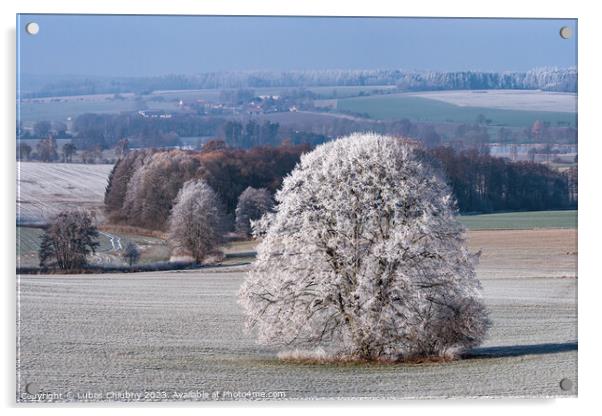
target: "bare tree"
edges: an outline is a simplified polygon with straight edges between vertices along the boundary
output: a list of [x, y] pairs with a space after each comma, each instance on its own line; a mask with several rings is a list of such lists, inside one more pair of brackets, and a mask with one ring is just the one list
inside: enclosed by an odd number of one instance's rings
[[67, 143], [62, 146], [62, 148], [63, 160], [68, 163], [72, 162], [72, 158], [75, 153], [76, 153], [77, 149], [75, 145], [71, 143]]
[[236, 232], [249, 237], [251, 234], [251, 222], [260, 219], [263, 215], [271, 210], [273, 206], [273, 199], [269, 191], [264, 188], [257, 189], [252, 187], [249, 187], [244, 190], [239, 197], [237, 206], [235, 212], [236, 218], [235, 222]]
[[95, 239], [99, 235], [97, 230], [92, 221], [92, 218], [88, 212], [79, 210], [60, 212], [50, 223], [42, 237], [39, 253], [40, 267], [46, 267], [56, 265], [61, 269], [68, 270], [81, 268], [87, 264], [87, 257], [90, 253], [94, 253], [99, 244]]
[[478, 256], [470, 253], [465, 246], [464, 229], [456, 219], [453, 199], [445, 183], [414, 150], [410, 145], [400, 139], [369, 134], [356, 134], [320, 146], [304, 156], [276, 196], [277, 210], [259, 220], [255, 231], [263, 238], [257, 249], [257, 257], [240, 291], [240, 302], [246, 311], [248, 329], [256, 332], [260, 343], [284, 346], [322, 348], [335, 357], [374, 360], [401, 360], [419, 357], [454, 357], [462, 351], [482, 342], [489, 324], [474, 266]]
[[219, 245], [223, 240], [224, 226], [223, 208], [215, 192], [202, 180], [191, 180], [186, 182], [176, 197], [168, 223], [168, 234], [169, 240], [174, 250], [189, 253], [200, 264], [209, 254], [216, 252]]
[[50, 135], [47, 139], [42, 139], [37, 143], [36, 148], [41, 161], [46, 162], [50, 162], [55, 160], [58, 158], [57, 149], [57, 145], [56, 140]]
[[138, 246], [134, 243], [130, 241], [126, 245], [122, 254], [122, 256], [127, 262], [130, 267], [134, 264], [137, 263], [140, 257], [140, 252]]

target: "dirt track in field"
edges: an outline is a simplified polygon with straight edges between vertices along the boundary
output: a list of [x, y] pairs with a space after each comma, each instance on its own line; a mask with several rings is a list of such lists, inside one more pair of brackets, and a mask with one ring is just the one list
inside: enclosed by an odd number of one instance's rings
[[[27, 401], [33, 398], [23, 392], [27, 383], [36, 383], [42, 391], [63, 395], [58, 401], [116, 400], [116, 393], [131, 393], [124, 400], [153, 399], [191, 399], [190, 391], [199, 399], [211, 400], [216, 391], [220, 401], [252, 392], [259, 395], [281, 392], [290, 399], [365, 397], [385, 397], [530, 396], [574, 395], [576, 391], [577, 351], [575, 254], [574, 241], [575, 230], [470, 232], [470, 247], [484, 249], [478, 273], [482, 281], [485, 301], [490, 310], [493, 326], [484, 345], [472, 352], [473, 357], [449, 363], [410, 365], [318, 365], [285, 363], [276, 359], [276, 350], [256, 345], [251, 337], [243, 333], [241, 311], [236, 302], [236, 295], [245, 271], [234, 268], [219, 268], [180, 272], [70, 276], [22, 276], [20, 280], [19, 351], [18, 398]], [[573, 381], [573, 390], [564, 393], [559, 387], [560, 379], [567, 377]]]

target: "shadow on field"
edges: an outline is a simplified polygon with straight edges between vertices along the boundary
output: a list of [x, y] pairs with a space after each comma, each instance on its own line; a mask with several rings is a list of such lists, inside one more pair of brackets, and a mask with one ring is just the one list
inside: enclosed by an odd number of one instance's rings
[[524, 345], [493, 347], [476, 348], [465, 355], [463, 358], [467, 359], [476, 358], [516, 357], [528, 355], [538, 355], [574, 351], [578, 350], [578, 342], [568, 342], [566, 343], [551, 343]]

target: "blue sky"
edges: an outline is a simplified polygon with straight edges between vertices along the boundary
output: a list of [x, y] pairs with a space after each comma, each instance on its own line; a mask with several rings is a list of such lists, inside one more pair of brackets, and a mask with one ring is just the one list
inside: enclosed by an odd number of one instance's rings
[[[348, 69], [390, 68], [451, 71], [462, 70], [517, 71], [546, 66], [568, 67], [576, 65], [576, 36], [566, 41], [559, 36], [560, 26], [570, 26], [576, 34], [576, 20], [498, 19], [355, 18], [263, 17], [143, 16], [55, 15], [21, 15], [17, 20], [21, 73], [42, 75], [148, 76], [170, 74], [188, 74], [227, 70]], [[41, 25], [37, 36], [26, 35], [24, 28], [31, 20]]]

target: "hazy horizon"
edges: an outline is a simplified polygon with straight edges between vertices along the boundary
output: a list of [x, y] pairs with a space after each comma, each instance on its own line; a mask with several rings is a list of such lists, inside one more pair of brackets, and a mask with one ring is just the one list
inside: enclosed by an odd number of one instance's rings
[[[395, 69], [407, 70], [513, 72], [542, 67], [572, 68], [576, 63], [577, 21], [573, 19], [487, 19], [407, 18], [280, 17], [184, 16], [62, 15], [40, 15], [25, 14], [17, 16], [19, 74], [40, 77], [148, 77], [170, 75], [188, 75], [224, 71], [257, 71]], [[34, 37], [25, 33], [24, 26], [32, 20], [40, 24], [40, 33]], [[575, 36], [568, 40], [562, 39], [558, 32], [561, 26], [570, 26]]]

